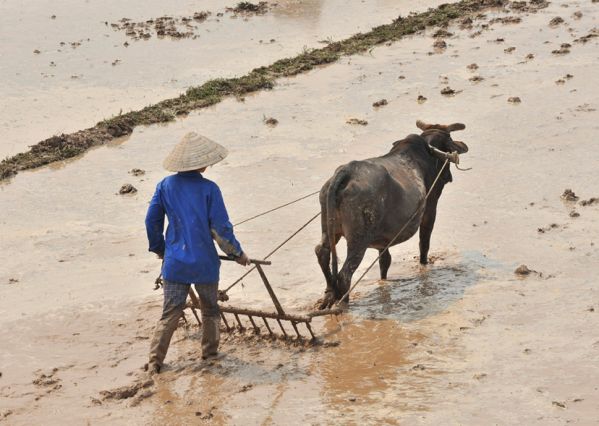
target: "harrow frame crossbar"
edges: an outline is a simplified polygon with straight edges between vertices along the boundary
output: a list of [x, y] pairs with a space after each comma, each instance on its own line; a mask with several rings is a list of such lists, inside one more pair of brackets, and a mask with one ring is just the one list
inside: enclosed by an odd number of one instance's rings
[[[271, 265], [270, 261], [251, 259], [250, 262], [255, 266], [268, 293], [273, 303], [276, 312], [270, 312], [261, 310], [237, 307], [228, 305], [219, 304], [221, 318], [226, 330], [230, 332], [236, 330], [243, 331], [247, 329], [241, 321], [240, 316], [246, 316], [255, 334], [261, 334], [262, 330], [254, 319], [261, 318], [267, 331], [270, 336], [275, 336], [273, 329], [267, 319], [274, 320], [278, 326], [284, 338], [290, 338], [289, 332], [283, 327], [283, 322], [290, 323], [299, 341], [304, 339], [297, 325], [303, 324], [308, 331], [311, 337], [311, 341], [317, 340], [310, 324], [314, 317], [334, 314], [335, 315], [341, 314], [342, 310], [338, 308], [311, 312], [305, 315], [291, 314], [286, 313], [278, 299], [262, 267], [264, 265]], [[201, 309], [198, 297], [194, 289], [190, 287], [189, 294], [191, 301], [186, 307], [190, 308], [200, 327], [202, 324], [196, 310]], [[231, 325], [224, 314], [232, 314], [235, 320]], [[221, 256], [221, 260], [233, 260], [232, 258]]]

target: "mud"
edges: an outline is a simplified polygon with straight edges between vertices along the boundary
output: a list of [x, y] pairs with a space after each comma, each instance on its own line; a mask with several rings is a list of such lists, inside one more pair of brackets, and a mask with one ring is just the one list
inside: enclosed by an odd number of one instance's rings
[[342, 57], [363, 52], [375, 46], [397, 40], [430, 27], [447, 25], [454, 19], [493, 7], [499, 7], [505, 4], [505, 0], [464, 0], [420, 13], [397, 18], [393, 23], [379, 26], [366, 33], [357, 34], [347, 39], [331, 43], [320, 49], [310, 49], [295, 57], [280, 60], [268, 66], [257, 68], [242, 77], [228, 78], [211, 80], [198, 87], [192, 87], [179, 97], [165, 100], [138, 111], [128, 112], [103, 121], [91, 128], [74, 133], [51, 137], [32, 146], [30, 150], [5, 159], [0, 162], [0, 180], [7, 179], [20, 171], [38, 167], [77, 156], [96, 146], [105, 144], [118, 137], [130, 134], [136, 126], [168, 122], [193, 110], [209, 107], [220, 102], [223, 98], [232, 95], [238, 97], [261, 90], [273, 89], [276, 79], [297, 75], [312, 70], [316, 66], [329, 64], [337, 61]]
[[[20, 175], [1, 186], [3, 258], [0, 274], [1, 349], [0, 422], [12, 424], [96, 424], [289, 424], [427, 424], [570, 424], [593, 424], [597, 418], [597, 267], [599, 260], [596, 233], [599, 213], [596, 207], [577, 204], [597, 195], [595, 135], [597, 131], [596, 40], [575, 46], [567, 58], [549, 53], [563, 42], [587, 34], [596, 23], [596, 6], [588, 2], [570, 3], [570, 11], [580, 8], [584, 16], [573, 24], [575, 35], [562, 26], [549, 30], [547, 21], [563, 12], [561, 1], [535, 13], [521, 15], [523, 24], [491, 26], [477, 39], [451, 25], [451, 54], [429, 56], [431, 37], [418, 34], [296, 77], [280, 80], [272, 90], [247, 96], [243, 103], [234, 98], [164, 126], [137, 127], [131, 134], [81, 158]], [[204, 364], [199, 357], [200, 332], [194, 324], [176, 331], [163, 373], [129, 399], [102, 399], [101, 390], [133, 389], [145, 380], [140, 367], [147, 361], [148, 337], [160, 312], [162, 296], [150, 290], [160, 262], [147, 253], [142, 218], [157, 181], [165, 175], [160, 162], [180, 136], [196, 128], [230, 148], [230, 157], [207, 173], [221, 185], [232, 219], [245, 218], [319, 188], [339, 164], [388, 152], [392, 142], [416, 131], [415, 119], [442, 122], [464, 121], [468, 127], [460, 136], [471, 148], [460, 160], [471, 172], [452, 170], [453, 180], [441, 197], [431, 250], [436, 262], [424, 268], [417, 263], [418, 242], [414, 239], [392, 249], [393, 261], [388, 281], [380, 281], [373, 270], [356, 290], [348, 314], [317, 320], [314, 329], [326, 344], [311, 348], [235, 335], [223, 337], [223, 360]], [[325, 284], [312, 253], [321, 231], [315, 223], [275, 257], [268, 272], [285, 308], [304, 313], [322, 293]], [[235, 230], [249, 253], [259, 258], [319, 210], [315, 197]], [[249, 276], [231, 295], [232, 303], [268, 309], [268, 298], [256, 277]], [[124, 197], [113, 196], [135, 166], [147, 172], [134, 181], [139, 193]], [[222, 265], [222, 283], [231, 283], [244, 271], [234, 265]], [[440, 74], [463, 93], [456, 97], [442, 97]], [[470, 63], [477, 63], [484, 82], [468, 84]], [[521, 263], [544, 273], [520, 277], [513, 273]], [[559, 199], [563, 188], [572, 188], [580, 198], [576, 203]], [[512, 55], [503, 55], [505, 45], [486, 42], [497, 37], [518, 48]], [[345, 125], [348, 116], [368, 120], [368, 127]], [[497, 16], [490, 10], [486, 18], [473, 20], [473, 31]], [[273, 114], [281, 123], [268, 129], [261, 119]], [[514, 93], [526, 101], [515, 108], [505, 102]], [[555, 86], [556, 77], [576, 74], [565, 86]], [[32, 381], [52, 375], [53, 385], [37, 386]], [[385, 97], [387, 107], [374, 111], [372, 101]], [[538, 225], [560, 224], [542, 235], [536, 232]], [[574, 206], [584, 214], [575, 219], [568, 217]], [[535, 54], [535, 61], [521, 61], [527, 51]], [[338, 256], [344, 258], [345, 244], [341, 242]], [[19, 280], [18, 285], [6, 285], [10, 277]], [[365, 264], [377, 254], [368, 252]], [[429, 99], [417, 104], [418, 95]]]

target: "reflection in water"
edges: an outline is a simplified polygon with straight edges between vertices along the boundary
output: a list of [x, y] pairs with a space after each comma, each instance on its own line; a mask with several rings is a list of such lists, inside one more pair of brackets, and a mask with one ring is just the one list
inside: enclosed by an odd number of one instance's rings
[[431, 265], [426, 268], [420, 268], [416, 274], [395, 280], [375, 283], [363, 290], [361, 295], [351, 301], [350, 315], [344, 316], [340, 324], [332, 319], [325, 324], [331, 338], [339, 339], [341, 345], [322, 351], [318, 367], [322, 382], [323, 400], [334, 410], [356, 415], [365, 420], [370, 416], [368, 407], [376, 401], [377, 411], [376, 419], [394, 423], [398, 416], [398, 410], [425, 410], [423, 403], [431, 391], [431, 381], [444, 372], [438, 368], [432, 370], [422, 365], [424, 350], [431, 356], [440, 356], [439, 348], [435, 349], [434, 355], [429, 344], [426, 330], [419, 326], [409, 327], [407, 323], [417, 321], [440, 313], [448, 309], [450, 305], [461, 298], [465, 290], [481, 279], [481, 271], [491, 265], [484, 256], [474, 253], [464, 254], [461, 262], [440, 261], [438, 266]]
[[459, 263], [443, 263], [438, 266], [432, 265], [420, 269], [416, 274], [388, 281], [380, 281], [369, 289], [363, 296], [352, 301], [352, 313], [359, 316], [378, 319], [382, 318], [393, 319], [400, 322], [416, 321], [441, 312], [447, 309], [451, 303], [461, 298], [465, 290], [476, 283], [481, 279], [480, 271], [492, 265], [484, 257], [471, 253]]

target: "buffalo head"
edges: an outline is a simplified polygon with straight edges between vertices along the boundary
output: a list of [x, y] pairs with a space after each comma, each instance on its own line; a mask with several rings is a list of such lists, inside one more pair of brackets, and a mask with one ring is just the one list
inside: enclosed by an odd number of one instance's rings
[[463, 142], [459, 141], [454, 141], [451, 137], [450, 133], [454, 131], [464, 130], [466, 126], [461, 123], [454, 123], [449, 125], [429, 124], [417, 119], [416, 126], [423, 131], [421, 136], [426, 139], [430, 145], [444, 152], [452, 152], [456, 151], [460, 154], [466, 153], [468, 149], [467, 145]]

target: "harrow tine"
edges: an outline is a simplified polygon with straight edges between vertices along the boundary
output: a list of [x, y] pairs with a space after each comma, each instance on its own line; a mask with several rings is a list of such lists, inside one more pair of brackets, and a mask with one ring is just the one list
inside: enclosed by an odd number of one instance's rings
[[229, 333], [231, 330], [231, 328], [228, 323], [224, 314], [225, 313], [220, 312], [220, 314], [224, 324], [225, 324], [226, 329]]
[[278, 322], [278, 323], [281, 329], [283, 334], [286, 339], [289, 337], [286, 332], [280, 320], [278, 319], [275, 320]]
[[197, 313], [196, 309], [195, 309], [192, 304], [191, 309], [193, 314], [197, 321], [199, 326], [201, 327], [202, 325], [202, 323]]
[[297, 335], [298, 339], [303, 339], [303, 338], [299, 332], [295, 321], [291, 321], [291, 323]]
[[249, 319], [254, 329], [255, 334], [260, 334], [260, 329], [255, 323], [252, 316], [248, 316]]
[[239, 318], [238, 314], [234, 313], [234, 316], [238, 324], [239, 330], [241, 331], [245, 330], [245, 326], [244, 328]]
[[265, 317], [262, 317], [264, 323], [268, 331], [271, 336], [273, 335], [273, 333]]
[[315, 340], [316, 338], [312, 330], [309, 322], [306, 322], [305, 324], [312, 337], [312, 340]]

